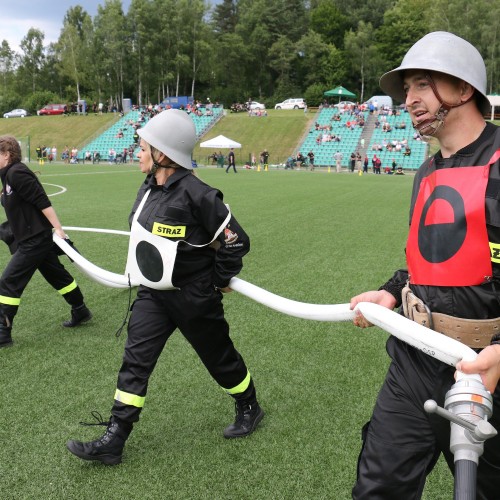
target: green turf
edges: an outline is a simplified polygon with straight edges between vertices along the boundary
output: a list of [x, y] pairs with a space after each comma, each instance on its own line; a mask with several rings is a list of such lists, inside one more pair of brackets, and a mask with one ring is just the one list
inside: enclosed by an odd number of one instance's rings
[[[225, 296], [225, 308], [234, 341], [251, 369], [266, 416], [256, 433], [243, 440], [223, 440], [222, 430], [233, 418], [233, 402], [217, 387], [181, 334], [176, 333], [166, 346], [151, 380], [143, 414], [127, 445], [123, 464], [113, 468], [79, 461], [64, 448], [67, 438], [93, 439], [103, 428], [79, 427], [78, 421], [91, 421], [90, 411], [99, 410], [106, 419], [109, 415], [125, 338], [114, 335], [124, 317], [128, 302], [128, 291], [106, 288], [87, 279], [65, 259], [81, 286], [95, 318], [82, 328], [68, 331], [59, 325], [69, 314], [64, 302], [37, 274], [26, 289], [13, 331], [15, 347], [0, 351], [0, 378], [2, 382], [0, 441], [0, 499], [348, 499], [355, 476], [361, 426], [368, 419], [388, 363], [384, 346], [387, 334], [379, 329], [361, 330], [349, 324], [313, 322], [285, 316], [234, 292]], [[222, 190], [236, 217], [249, 234], [253, 243], [240, 277], [280, 295], [309, 303], [345, 303], [356, 293], [377, 287], [403, 263], [408, 206], [412, 177], [336, 174], [319, 171], [243, 171], [228, 176], [222, 169], [198, 169], [199, 177]], [[67, 191], [51, 198], [64, 226], [126, 229], [129, 210], [143, 176], [135, 166], [51, 166], [43, 166], [41, 179], [49, 193], [56, 193], [62, 185]], [[94, 263], [118, 273], [124, 270], [127, 242], [125, 237], [68, 232], [80, 250]], [[451, 499], [453, 485], [445, 466], [440, 462], [425, 491], [426, 500]], [[0, 247], [0, 264], [2, 269], [9, 258], [5, 247]]]

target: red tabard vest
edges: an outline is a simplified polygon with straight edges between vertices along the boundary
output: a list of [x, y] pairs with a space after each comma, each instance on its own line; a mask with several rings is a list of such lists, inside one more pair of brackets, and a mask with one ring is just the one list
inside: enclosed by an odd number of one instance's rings
[[439, 169], [423, 179], [420, 185], [412, 217], [406, 251], [410, 283], [419, 285], [442, 286], [468, 286], [479, 285], [492, 276], [492, 268], [485, 213], [485, 195], [490, 167], [500, 156], [500, 149], [485, 166], [476, 166]]

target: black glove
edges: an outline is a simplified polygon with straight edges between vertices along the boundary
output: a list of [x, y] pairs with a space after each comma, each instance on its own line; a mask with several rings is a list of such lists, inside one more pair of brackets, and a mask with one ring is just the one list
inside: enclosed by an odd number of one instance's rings
[[14, 236], [8, 221], [4, 221], [0, 226], [0, 240], [4, 241], [8, 246], [11, 254], [15, 253], [17, 247], [17, 243]]
[[[58, 256], [62, 256], [66, 255], [64, 251], [54, 242], [54, 244], [53, 242], [55, 252]], [[64, 241], [70, 245], [73, 249], [79, 253], [77, 249], [74, 245], [74, 244], [69, 238], [65, 238]], [[73, 261], [72, 259], [68, 257], [69, 258], [72, 263]]]

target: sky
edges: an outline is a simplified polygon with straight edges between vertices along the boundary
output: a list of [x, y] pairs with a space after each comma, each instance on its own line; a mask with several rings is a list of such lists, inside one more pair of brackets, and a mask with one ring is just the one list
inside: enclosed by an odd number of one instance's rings
[[[45, 34], [44, 45], [57, 41], [60, 35], [64, 17], [69, 8], [79, 5], [93, 18], [97, 13], [98, 5], [104, 5], [104, 0], [0, 0], [1, 23], [0, 34], [0, 41], [7, 40], [12, 50], [19, 52], [19, 46], [21, 41], [27, 34], [30, 28], [36, 28]], [[128, 11], [131, 0], [121, 0], [124, 12]]]

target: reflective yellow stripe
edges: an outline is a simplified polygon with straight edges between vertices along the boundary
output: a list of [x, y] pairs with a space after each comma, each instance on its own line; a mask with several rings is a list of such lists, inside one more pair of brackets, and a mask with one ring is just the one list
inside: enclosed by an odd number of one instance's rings
[[250, 385], [251, 377], [250, 372], [247, 372], [247, 374], [245, 378], [241, 383], [234, 387], [230, 389], [224, 389], [227, 393], [231, 395], [243, 393], [249, 386]]
[[76, 280], [75, 282], [74, 280], [71, 284], [57, 291], [62, 295], [64, 295], [68, 293], [77, 288]]
[[491, 257], [491, 261], [495, 263], [500, 263], [500, 244], [489, 242]]
[[122, 403], [140, 408], [144, 406], [145, 401], [145, 397], [139, 396], [116, 389], [114, 399]]
[[0, 296], [0, 303], [8, 305], [17, 306], [21, 305], [20, 304], [20, 298], [16, 298], [4, 296]]

